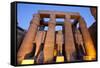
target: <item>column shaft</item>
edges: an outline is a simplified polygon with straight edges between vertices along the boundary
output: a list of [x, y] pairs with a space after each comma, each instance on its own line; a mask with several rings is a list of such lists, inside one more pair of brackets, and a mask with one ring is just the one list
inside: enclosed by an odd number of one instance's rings
[[68, 62], [70, 61], [74, 61], [75, 55], [74, 57], [75, 51], [75, 47], [73, 35], [72, 29], [72, 25], [70, 21], [70, 17], [71, 16], [67, 15], [65, 17], [64, 27], [65, 33], [65, 48], [66, 58]]
[[26, 55], [32, 51], [33, 45], [33, 41], [35, 37], [39, 23], [39, 15], [36, 14], [32, 20], [28, 30], [24, 38], [19, 50], [17, 56], [18, 63], [19, 63], [25, 58], [25, 54]]
[[94, 47], [93, 42], [91, 38], [88, 30], [85, 22], [83, 18], [81, 17], [80, 16], [79, 23], [79, 24], [82, 34], [85, 46], [87, 55], [84, 59], [87, 60], [91, 60], [96, 59], [96, 52]]
[[55, 25], [56, 23], [55, 16], [56, 15], [52, 14], [50, 16], [50, 22], [48, 24], [48, 29], [45, 42], [44, 47], [44, 63], [48, 63], [52, 62], [53, 58], [54, 47], [55, 39]]

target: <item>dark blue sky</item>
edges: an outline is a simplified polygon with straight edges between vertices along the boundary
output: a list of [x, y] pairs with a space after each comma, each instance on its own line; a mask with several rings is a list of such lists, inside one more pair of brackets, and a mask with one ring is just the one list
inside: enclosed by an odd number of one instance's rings
[[[87, 7], [83, 7], [69, 6], [60, 6], [50, 5], [46, 5], [32, 4], [28, 4], [18, 3], [17, 10], [17, 14], [18, 26], [22, 27], [22, 28], [27, 30], [29, 26], [31, 20], [33, 16], [33, 14], [37, 13], [39, 9], [40, 10], [50, 10], [57, 11], [70, 12], [79, 12], [80, 14], [85, 20], [88, 27], [94, 22], [94, 20], [93, 16], [92, 16], [89, 8]], [[60, 27], [56, 27], [56, 30], [62, 29]]]

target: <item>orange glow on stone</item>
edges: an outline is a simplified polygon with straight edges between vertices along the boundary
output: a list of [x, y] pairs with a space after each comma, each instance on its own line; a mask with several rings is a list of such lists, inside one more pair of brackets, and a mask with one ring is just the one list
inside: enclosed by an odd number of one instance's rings
[[84, 56], [83, 59], [86, 60], [96, 60], [92, 58], [94, 57], [90, 56]]
[[87, 51], [87, 55], [82, 58], [85, 60], [95, 60], [96, 58], [96, 52], [94, 47], [95, 46], [90, 43], [92, 42], [88, 42], [87, 45], [86, 49]]

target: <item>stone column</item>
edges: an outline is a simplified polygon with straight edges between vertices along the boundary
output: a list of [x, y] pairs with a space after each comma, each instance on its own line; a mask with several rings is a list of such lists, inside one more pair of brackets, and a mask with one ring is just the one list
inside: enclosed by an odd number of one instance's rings
[[53, 59], [54, 46], [55, 40], [55, 27], [56, 21], [55, 16], [56, 15], [52, 14], [50, 16], [50, 22], [48, 24], [48, 29], [45, 42], [44, 47], [44, 63], [51, 63]]
[[88, 30], [85, 22], [83, 18], [81, 16], [79, 20], [79, 25], [81, 30], [84, 42], [86, 50], [87, 56], [84, 57], [85, 60], [91, 60], [96, 59], [96, 52], [94, 47], [93, 42], [91, 38]]
[[39, 21], [39, 15], [37, 14], [35, 14], [32, 20], [28, 30], [25, 36], [20, 48], [17, 55], [17, 60], [19, 64], [25, 57], [25, 56], [31, 52], [33, 47], [33, 41], [35, 38], [38, 26], [40, 22]]
[[73, 58], [75, 58], [74, 54], [75, 56], [75, 47], [73, 35], [72, 29], [72, 25], [70, 21], [70, 17], [71, 16], [67, 15], [65, 17], [64, 27], [65, 35], [65, 47], [66, 59], [68, 62], [76, 60]]

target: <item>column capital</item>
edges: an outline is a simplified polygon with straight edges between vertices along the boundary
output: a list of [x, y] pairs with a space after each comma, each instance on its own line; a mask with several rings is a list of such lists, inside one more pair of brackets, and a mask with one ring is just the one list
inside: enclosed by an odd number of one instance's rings
[[40, 25], [40, 15], [38, 14], [34, 14], [30, 24], [33, 24]]
[[68, 23], [71, 24], [71, 20], [70, 22], [71, 16], [68, 14], [65, 15], [65, 20], [64, 24]]
[[50, 23], [47, 24], [56, 24], [56, 16], [53, 12], [51, 15], [50, 13]]
[[65, 15], [65, 19], [71, 19], [71, 15], [67, 14]]

